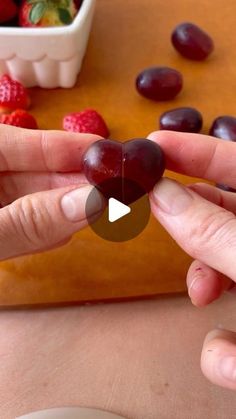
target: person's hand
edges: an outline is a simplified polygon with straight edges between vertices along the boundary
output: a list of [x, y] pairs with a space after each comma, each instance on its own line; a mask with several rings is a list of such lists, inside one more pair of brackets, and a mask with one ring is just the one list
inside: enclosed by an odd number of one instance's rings
[[[0, 132], [0, 260], [49, 249], [67, 242], [73, 234], [87, 225], [85, 210], [86, 199], [92, 188], [88, 184], [81, 172], [81, 157], [89, 145], [100, 137], [93, 135], [67, 133], [60, 131], [25, 130], [4, 125], [0, 125]], [[97, 192], [97, 197], [93, 197], [94, 213], [95, 217], [101, 211], [103, 204], [100, 194]]]
[[[188, 292], [193, 303], [198, 306], [203, 306], [218, 298], [225, 290], [236, 291], [236, 194], [220, 190], [213, 186], [202, 183], [185, 186], [171, 179], [163, 178], [155, 187], [150, 196], [152, 212], [158, 220], [184, 250], [195, 259], [189, 269], [187, 276]], [[229, 185], [236, 189], [236, 143], [196, 134], [188, 134], [160, 131], [151, 134], [148, 138], [158, 143], [164, 151], [166, 158], [167, 169], [191, 176]], [[236, 333], [216, 329], [207, 336], [203, 346], [201, 365], [204, 374], [214, 383], [236, 390]]]

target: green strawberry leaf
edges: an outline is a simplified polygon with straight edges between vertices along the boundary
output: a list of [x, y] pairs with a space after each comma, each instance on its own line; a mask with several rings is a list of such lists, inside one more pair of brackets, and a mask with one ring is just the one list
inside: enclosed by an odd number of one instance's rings
[[63, 8], [58, 8], [59, 17], [62, 23], [66, 24], [67, 25], [71, 23], [73, 19], [72, 18], [68, 10], [67, 10]]
[[71, 1], [72, 0], [59, 0], [58, 3], [59, 3], [59, 7], [63, 9], [66, 9], [70, 7]]
[[29, 17], [31, 23], [36, 24], [41, 20], [47, 8], [47, 4], [45, 3], [40, 2], [33, 5], [30, 12]]
[[28, 5], [29, 4], [44, 3], [45, 3], [45, 0], [27, 0]]

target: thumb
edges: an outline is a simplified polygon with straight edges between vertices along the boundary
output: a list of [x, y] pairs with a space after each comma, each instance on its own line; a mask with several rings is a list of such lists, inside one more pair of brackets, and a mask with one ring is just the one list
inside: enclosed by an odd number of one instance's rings
[[72, 187], [61, 188], [49, 191], [41, 192], [25, 196], [0, 210], [0, 260], [1, 260], [29, 253], [47, 250], [69, 239], [73, 233], [78, 231], [87, 225], [86, 214], [86, 202], [92, 188], [94, 191], [89, 203], [90, 216], [95, 215], [99, 215], [104, 206], [101, 195], [95, 189], [87, 185], [78, 188]]
[[206, 338], [203, 346], [201, 358], [201, 366], [203, 373], [209, 380], [215, 384], [234, 390], [236, 390], [236, 333], [223, 330], [215, 330], [209, 333]]
[[233, 213], [208, 201], [190, 189], [170, 179], [162, 179], [155, 187], [150, 195], [152, 211], [154, 215], [183, 249], [190, 255], [216, 270], [222, 273], [236, 282], [236, 263], [235, 259], [236, 249], [236, 219]]

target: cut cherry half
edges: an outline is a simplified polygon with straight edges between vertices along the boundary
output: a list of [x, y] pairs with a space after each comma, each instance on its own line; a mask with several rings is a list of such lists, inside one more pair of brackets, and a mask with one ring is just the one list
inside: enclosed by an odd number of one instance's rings
[[90, 146], [84, 156], [83, 163], [83, 169], [88, 181], [99, 189], [106, 199], [112, 197], [128, 205], [152, 190], [154, 186], [161, 178], [165, 169], [165, 161], [163, 151], [159, 145], [147, 139], [140, 138], [127, 141], [123, 143], [117, 141], [106, 139], [97, 141]]

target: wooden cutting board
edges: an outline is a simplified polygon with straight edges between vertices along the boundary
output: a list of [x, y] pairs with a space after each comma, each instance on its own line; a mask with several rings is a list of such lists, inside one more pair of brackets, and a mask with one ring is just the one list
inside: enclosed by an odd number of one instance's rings
[[[235, 27], [236, 5], [235, 0], [214, 0], [171, 0], [167, 1], [151, 0], [98, 0], [90, 41], [82, 70], [75, 88], [68, 90], [57, 89], [50, 91], [39, 89], [32, 89], [33, 106], [32, 111], [37, 118], [41, 127], [47, 129], [61, 129], [63, 114], [89, 107], [99, 110], [104, 116], [111, 130], [111, 138], [122, 140], [143, 136], [156, 129], [158, 116], [164, 111], [173, 107], [188, 105], [197, 107], [204, 115], [204, 132], [208, 131], [211, 121], [219, 114], [236, 114], [236, 46]], [[155, 295], [160, 293], [181, 292], [185, 290], [185, 275], [191, 259], [184, 254], [156, 221], [152, 218], [149, 225], [139, 237], [124, 243], [113, 243], [104, 241], [95, 235], [89, 228], [77, 234], [67, 246], [50, 252], [4, 262], [0, 264], [0, 305], [5, 306], [50, 303], [95, 301]], [[135, 91], [134, 82], [137, 73], [144, 68], [153, 65], [167, 65], [179, 69], [184, 75], [184, 90], [174, 102], [155, 103], [140, 97]], [[186, 60], [176, 53], [170, 43], [170, 34], [175, 25], [184, 21], [192, 21], [206, 29], [214, 38], [216, 51], [207, 62], [199, 63]], [[166, 174], [184, 182], [189, 180], [180, 175]]]

